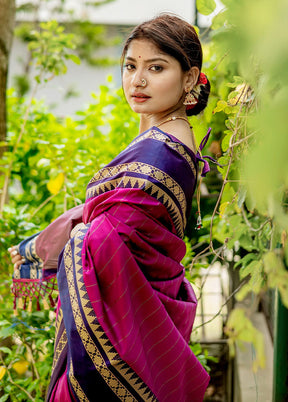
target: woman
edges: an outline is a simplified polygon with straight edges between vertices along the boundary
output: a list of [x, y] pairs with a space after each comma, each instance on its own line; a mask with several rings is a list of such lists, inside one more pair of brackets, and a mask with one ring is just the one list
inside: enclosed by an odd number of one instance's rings
[[197, 151], [187, 115], [198, 114], [206, 105], [210, 89], [209, 82], [202, 72], [202, 49], [194, 27], [175, 16], [162, 15], [136, 27], [126, 41], [122, 56], [122, 79], [124, 94], [131, 108], [140, 115], [139, 135], [112, 162], [95, 174], [88, 185], [85, 204], [68, 211], [39, 234], [10, 249], [15, 269], [13, 291], [18, 303], [51, 295], [54, 285], [56, 271], [60, 299], [57, 306], [55, 353], [50, 386], [47, 401], [157, 401], [166, 402], [202, 401], [209, 377], [188, 346], [196, 308], [196, 299], [190, 284], [185, 278], [181, 261], [185, 253], [185, 246], [182, 239], [196, 184], [198, 161], [204, 162], [204, 174], [209, 168]]

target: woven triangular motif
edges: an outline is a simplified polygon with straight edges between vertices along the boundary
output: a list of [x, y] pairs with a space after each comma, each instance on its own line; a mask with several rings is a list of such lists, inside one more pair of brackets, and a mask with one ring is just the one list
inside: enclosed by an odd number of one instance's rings
[[84, 304], [83, 302], [83, 308], [86, 310], [90, 309], [89, 310], [91, 311], [92, 310], [91, 307], [89, 300], [87, 300], [86, 304], [83, 299]]
[[79, 290], [85, 293], [82, 296], [81, 294], [82, 299], [88, 302], [87, 304], [86, 302], [86, 306], [90, 308], [91, 311], [92, 308], [90, 302], [89, 297], [87, 293], [85, 291], [86, 289], [84, 284], [81, 289]]
[[130, 378], [131, 382], [133, 380], [137, 380], [135, 381], [139, 380], [139, 376], [133, 371], [133, 372]]
[[[128, 365], [124, 362], [123, 362], [119, 356], [118, 354], [116, 357], [115, 355], [114, 361], [114, 365], [117, 370], [119, 373], [123, 372], [123, 368], [124, 368]], [[117, 359], [117, 363], [116, 361]]]
[[[98, 337], [100, 336], [98, 335], [103, 336], [103, 330], [101, 326], [99, 326], [99, 327], [95, 329], [97, 333], [97, 337]], [[108, 337], [105, 335], [104, 333], [105, 337]], [[101, 334], [102, 335], [99, 334], [100, 332]]]
[[134, 187], [133, 186], [130, 177], [125, 186], [125, 187], [130, 188]]
[[[78, 252], [78, 249], [75, 254], [75, 256], [79, 257], [80, 261], [82, 259], [81, 252], [81, 247]], [[79, 260], [76, 262], [79, 263]]]
[[147, 391], [147, 385], [146, 384], [142, 382], [142, 381], [141, 379], [142, 384], [140, 385], [139, 390], [143, 390], [146, 389]]
[[105, 184], [104, 185], [104, 192], [105, 192], [109, 191], [115, 187], [110, 183], [107, 184], [109, 185]]
[[127, 366], [124, 370], [125, 376], [130, 378], [131, 379], [134, 374], [135, 374], [133, 370], [127, 365]]
[[138, 180], [135, 180], [135, 182], [133, 186], [133, 188], [139, 188], [140, 186], [140, 184]]
[[104, 343], [103, 347], [104, 346], [107, 348], [112, 347], [112, 345], [108, 338], [107, 339], [107, 335], [103, 332], [103, 334], [98, 338], [106, 342]]
[[[101, 339], [104, 341], [103, 344], [103, 348], [104, 348], [109, 351], [109, 349], [114, 351], [115, 353], [115, 349], [114, 349], [112, 344], [111, 343], [107, 338], [107, 336], [105, 333], [106, 339], [102, 337], [98, 338]], [[108, 351], [107, 353], [109, 353]]]
[[153, 189], [151, 185], [147, 185], [145, 182], [145, 190], [147, 193], [151, 195]]
[[[88, 314], [86, 315], [90, 317], [91, 317], [95, 316], [94, 309], [93, 311], [92, 306]], [[92, 320], [91, 325], [99, 325], [99, 321], [98, 321], [97, 317], [96, 317]]]
[[151, 196], [157, 199], [158, 201], [158, 198], [159, 190], [154, 191], [156, 192], [151, 193]]
[[136, 387], [140, 390], [142, 389], [140, 388], [145, 388], [145, 383], [143, 387], [143, 382], [141, 378], [138, 377], [136, 380], [134, 378], [134, 385], [136, 389]]
[[[117, 354], [117, 352], [116, 352], [114, 347], [112, 345], [109, 350], [106, 352], [109, 354]], [[106, 344], [105, 345], [106, 347]]]
[[153, 394], [150, 389], [146, 386], [146, 388], [144, 392], [143, 391], [143, 395], [149, 394], [146, 396], [149, 398], [150, 398], [154, 395]]

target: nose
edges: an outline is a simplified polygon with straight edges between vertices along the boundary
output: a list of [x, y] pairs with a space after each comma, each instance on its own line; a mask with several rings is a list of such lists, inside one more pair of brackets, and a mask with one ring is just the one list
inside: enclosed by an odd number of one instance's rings
[[143, 69], [137, 69], [133, 77], [132, 84], [136, 87], [141, 87], [146, 86], [146, 83], [147, 81], [145, 77], [145, 73]]

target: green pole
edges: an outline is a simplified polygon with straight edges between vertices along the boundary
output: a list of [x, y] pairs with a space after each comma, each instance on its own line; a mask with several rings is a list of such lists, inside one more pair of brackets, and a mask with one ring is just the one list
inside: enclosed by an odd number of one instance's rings
[[273, 383], [273, 402], [288, 402], [288, 309], [283, 305], [278, 291], [276, 291], [275, 296], [275, 318], [274, 341], [274, 352]]

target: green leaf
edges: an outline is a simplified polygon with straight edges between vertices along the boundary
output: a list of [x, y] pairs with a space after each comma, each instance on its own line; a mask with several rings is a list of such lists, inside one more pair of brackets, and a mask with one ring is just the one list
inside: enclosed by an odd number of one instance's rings
[[68, 57], [68, 58], [74, 62], [75, 64], [80, 65], [81, 63], [81, 61], [79, 57], [73, 54], [69, 54]]
[[13, 352], [7, 347], [3, 347], [5, 346], [1, 347], [0, 346], [0, 351], [2, 351], [2, 352], [7, 354], [11, 354]]
[[230, 132], [229, 130], [228, 134], [226, 134], [221, 143], [221, 147], [223, 152], [226, 152], [228, 150], [230, 141], [232, 134], [231, 130]]
[[9, 394], [5, 394], [7, 395], [3, 395], [0, 399], [0, 402], [4, 402], [9, 398]]
[[10, 322], [4, 319], [5, 320], [0, 321], [0, 327], [3, 327], [5, 324], [5, 326], [10, 325]]
[[240, 347], [243, 342], [252, 344], [255, 349], [256, 354], [253, 363], [253, 371], [257, 371], [258, 367], [263, 368], [265, 367], [265, 348], [264, 339], [262, 334], [259, 330], [255, 328], [251, 321], [246, 315], [245, 310], [241, 308], [235, 308], [231, 313], [229, 317], [226, 325], [225, 332], [228, 336], [231, 344], [238, 343]]
[[239, 208], [241, 208], [246, 198], [247, 190], [244, 186], [241, 186], [239, 191], [238, 196], [237, 204]]
[[285, 267], [281, 258], [273, 252], [268, 252], [264, 257], [264, 269], [267, 274], [268, 282], [268, 286], [271, 288], [277, 288], [281, 296], [281, 299], [284, 305], [288, 308], [288, 272]]
[[247, 208], [250, 212], [253, 212], [256, 206], [256, 201], [251, 192], [251, 191], [247, 193], [247, 196], [245, 200], [245, 204]]
[[[235, 194], [235, 192], [233, 188], [230, 183], [227, 183], [224, 189], [221, 200], [221, 203], [227, 202], [230, 203], [233, 198]], [[229, 157], [227, 156], [226, 156], [219, 158], [218, 162], [224, 165], [228, 163]], [[238, 224], [242, 220], [236, 216], [232, 219], [236, 219]]]
[[251, 274], [255, 275], [255, 274], [259, 275], [257, 274], [261, 275], [262, 267], [263, 266], [262, 261], [254, 260], [248, 264], [248, 265], [240, 269], [240, 279], [242, 279]]
[[221, 1], [223, 4], [224, 5], [228, 7], [232, 4], [234, 0], [221, 0]]
[[222, 28], [227, 20], [227, 10], [224, 10], [215, 15], [214, 19], [213, 17], [211, 28], [214, 30], [221, 28]]
[[229, 106], [228, 104], [228, 106], [224, 108], [224, 112], [228, 115], [232, 113], [236, 113], [238, 109], [236, 107], [232, 106]]
[[240, 265], [240, 266], [245, 267], [249, 261], [257, 259], [260, 257], [257, 254], [253, 253], [249, 253], [245, 255], [245, 256], [235, 263], [234, 268], [235, 268]]
[[233, 248], [234, 248], [235, 241], [239, 241], [240, 246], [242, 246], [241, 240], [244, 235], [245, 237], [247, 230], [247, 228], [245, 224], [240, 223], [241, 222], [241, 218], [239, 216], [239, 223], [237, 224], [235, 225], [232, 221], [231, 219], [229, 227], [230, 228], [229, 233], [229, 234], [231, 237], [227, 244], [227, 247], [232, 249]]
[[216, 6], [216, 4], [214, 0], [196, 0], [196, 5], [198, 12], [204, 15], [209, 15], [215, 10]]
[[219, 112], [224, 111], [224, 110], [227, 106], [227, 102], [223, 100], [221, 100], [217, 102], [217, 106], [216, 107], [213, 111], [213, 113], [215, 113]]
[[228, 98], [230, 100], [238, 96], [239, 96], [239, 95], [238, 91], [233, 91], [229, 93]]
[[246, 233], [242, 235], [239, 239], [240, 246], [248, 251], [251, 251], [255, 249], [251, 235], [247, 232]]
[[0, 331], [0, 338], [5, 338], [11, 335], [15, 332], [15, 329], [11, 327], [7, 327], [5, 328], [1, 328]]
[[233, 80], [235, 81], [227, 83], [226, 84], [227, 87], [235, 88], [239, 85], [243, 84], [244, 80], [243, 77], [239, 76], [233, 76]]

